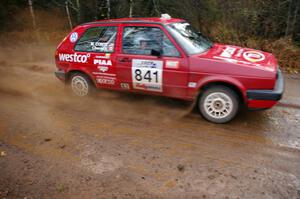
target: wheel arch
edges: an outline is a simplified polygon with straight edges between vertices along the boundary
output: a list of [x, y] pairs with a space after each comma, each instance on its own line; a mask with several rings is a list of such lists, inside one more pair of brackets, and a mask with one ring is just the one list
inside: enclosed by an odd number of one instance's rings
[[233, 78], [223, 77], [216, 77], [212, 78], [212, 77], [203, 80], [199, 82], [198, 83], [197, 90], [198, 88], [198, 93], [197, 100], [199, 97], [204, 91], [213, 86], [221, 85], [229, 88], [236, 92], [240, 100], [243, 104], [246, 104], [247, 100], [246, 94], [246, 90], [242, 83], [237, 80]]

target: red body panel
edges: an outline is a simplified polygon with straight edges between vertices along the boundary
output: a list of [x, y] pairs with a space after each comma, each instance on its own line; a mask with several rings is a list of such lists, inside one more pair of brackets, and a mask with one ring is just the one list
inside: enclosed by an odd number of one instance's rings
[[[135, 19], [127, 18], [123, 19], [106, 20], [82, 25], [75, 28], [62, 42], [57, 48], [55, 56], [57, 66], [59, 70], [63, 71], [67, 74], [71, 71], [81, 71], [88, 74], [98, 88], [104, 88], [137, 92], [142, 92], [151, 94], [167, 96], [187, 100], [194, 100], [197, 96], [198, 92], [206, 85], [210, 83], [224, 83], [229, 84], [238, 89], [242, 96], [245, 104], [251, 108], [269, 108], [276, 104], [276, 101], [264, 100], [249, 100], [247, 97], [247, 90], [271, 90], [275, 87], [277, 67], [277, 62], [275, 58], [272, 54], [260, 51], [234, 46], [218, 44], [214, 44], [212, 48], [202, 54], [190, 55], [186, 54], [179, 44], [172, 37], [164, 27], [165, 23], [181, 22], [185, 20], [179, 19], [171, 19], [165, 20], [158, 18], [143, 18]], [[143, 26], [160, 28], [178, 50], [181, 57], [163, 57], [126, 54], [122, 52], [122, 35], [124, 26]], [[71, 42], [71, 34], [76, 33], [79, 39], [87, 29], [96, 26], [116, 26], [118, 30], [113, 53], [75, 52], [74, 47], [76, 42]], [[147, 89], [145, 84], [133, 84], [133, 63], [137, 60], [147, 60], [161, 66], [162, 75], [161, 79], [162, 83], [162, 87], [158, 89]]]
[[269, 108], [273, 106], [277, 103], [277, 101], [269, 100], [248, 100], [247, 106], [249, 107], [247, 108], [254, 109], [265, 109]]

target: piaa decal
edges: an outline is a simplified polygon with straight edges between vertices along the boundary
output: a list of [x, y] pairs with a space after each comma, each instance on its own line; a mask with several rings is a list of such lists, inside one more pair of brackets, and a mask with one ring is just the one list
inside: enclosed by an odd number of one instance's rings
[[112, 66], [112, 64], [111, 60], [104, 60], [98, 59], [94, 59], [94, 64], [97, 65]]

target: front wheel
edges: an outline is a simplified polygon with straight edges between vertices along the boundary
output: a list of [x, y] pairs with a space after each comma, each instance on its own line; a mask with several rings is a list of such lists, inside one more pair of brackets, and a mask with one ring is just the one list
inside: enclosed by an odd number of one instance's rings
[[209, 121], [216, 123], [226, 123], [230, 121], [235, 117], [238, 112], [240, 104], [239, 99], [236, 93], [231, 89], [227, 87], [223, 86], [216, 86], [209, 88], [203, 92], [198, 101], [198, 107], [203, 117]]

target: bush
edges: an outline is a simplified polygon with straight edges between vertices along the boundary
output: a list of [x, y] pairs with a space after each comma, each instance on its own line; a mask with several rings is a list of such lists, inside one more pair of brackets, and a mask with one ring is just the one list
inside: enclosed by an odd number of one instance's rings
[[240, 33], [229, 27], [228, 27], [221, 23], [218, 23], [211, 27], [210, 37], [214, 42], [218, 42], [228, 44], [240, 46], [257, 49], [273, 53], [276, 57], [278, 61], [280, 66], [287, 72], [292, 73], [300, 73], [300, 48], [293, 42], [291, 38], [282, 38], [274, 40], [275, 39], [264, 39], [257, 37], [251, 37], [244, 34]]
[[300, 71], [300, 48], [293, 43], [291, 38], [283, 38], [273, 41], [269, 41], [265, 44], [263, 48], [267, 51], [274, 53], [277, 58], [280, 65], [282, 67], [288, 72], [293, 73], [299, 73]]

